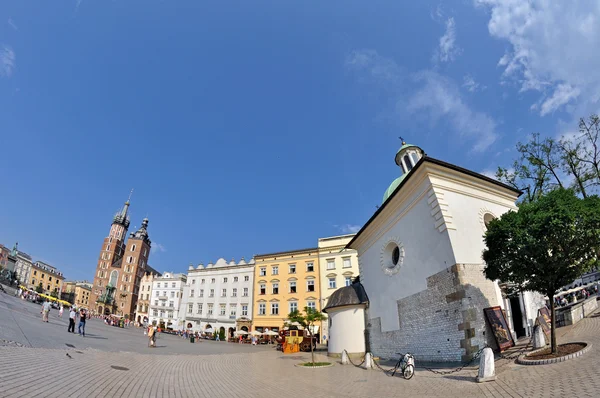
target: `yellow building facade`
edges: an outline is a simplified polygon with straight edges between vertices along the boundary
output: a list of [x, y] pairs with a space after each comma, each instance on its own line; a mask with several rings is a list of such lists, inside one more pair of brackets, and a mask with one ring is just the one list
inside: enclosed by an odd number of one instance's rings
[[282, 329], [289, 313], [294, 310], [303, 311], [306, 306], [320, 311], [322, 307], [319, 296], [320, 290], [319, 263], [318, 248], [313, 248], [298, 250], [258, 255], [254, 256], [255, 262], [253, 317], [253, 330], [263, 331], [267, 329], [277, 331]]
[[90, 299], [92, 284], [85, 282], [65, 282], [63, 288], [63, 292], [68, 294], [73, 293], [72, 300], [74, 305], [79, 308], [83, 308], [90, 309]]
[[27, 287], [34, 290], [41, 285], [43, 293], [50, 294], [54, 292], [60, 297], [62, 290], [62, 286], [64, 278], [61, 272], [54, 267], [37, 260], [32, 266], [27, 283]]
[[[325, 307], [331, 294], [340, 288], [351, 285], [353, 279], [359, 275], [358, 259], [356, 250], [349, 249], [345, 249], [346, 245], [351, 241], [355, 234], [349, 234], [318, 239], [318, 251], [320, 275], [320, 298], [322, 307]], [[328, 322], [323, 322], [321, 336], [329, 336], [328, 331]]]

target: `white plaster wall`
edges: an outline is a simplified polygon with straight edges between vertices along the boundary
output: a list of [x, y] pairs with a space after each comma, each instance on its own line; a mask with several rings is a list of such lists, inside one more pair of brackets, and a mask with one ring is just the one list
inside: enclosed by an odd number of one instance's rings
[[[424, 180], [409, 198], [402, 201], [400, 207], [393, 209], [397, 198], [387, 205], [378, 218], [383, 218], [385, 223], [379, 230], [380, 235], [374, 238], [371, 245], [361, 245], [357, 247], [360, 269], [361, 281], [370, 299], [369, 312], [369, 319], [381, 317], [381, 332], [399, 329], [399, 321], [397, 300], [401, 299], [425, 290], [427, 286], [426, 278], [456, 264], [447, 231], [440, 232], [435, 226], [435, 219], [431, 216], [432, 208], [428, 202], [429, 180]], [[393, 237], [398, 238], [404, 247], [405, 255], [403, 265], [397, 274], [390, 276], [383, 272], [381, 262], [382, 249], [388, 240]], [[398, 219], [399, 214], [408, 209], [408, 211]], [[408, 207], [415, 200], [414, 206]]]
[[357, 353], [365, 353], [365, 348], [364, 333], [365, 327], [364, 306], [360, 306], [344, 307], [328, 310], [328, 315], [331, 326], [329, 329], [329, 335], [328, 354], [341, 354], [344, 349], [350, 354]]

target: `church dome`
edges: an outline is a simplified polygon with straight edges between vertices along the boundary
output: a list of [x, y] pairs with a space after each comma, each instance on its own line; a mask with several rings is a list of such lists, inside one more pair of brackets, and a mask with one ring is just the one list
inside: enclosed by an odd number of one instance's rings
[[383, 197], [382, 202], [383, 203], [388, 199], [400, 184], [407, 175], [408, 174], [403, 174], [403, 175], [395, 179], [386, 190], [384, 193]]

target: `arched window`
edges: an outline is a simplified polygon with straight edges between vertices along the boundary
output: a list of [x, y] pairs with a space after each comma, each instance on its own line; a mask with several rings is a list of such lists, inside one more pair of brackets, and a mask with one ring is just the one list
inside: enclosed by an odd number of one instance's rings
[[407, 170], [410, 171], [413, 167], [412, 161], [411, 160], [408, 154], [406, 155], [405, 155], [403, 159], [405, 164], [406, 164]]
[[137, 250], [136, 249], [136, 245], [134, 244], [132, 245], [130, 250], [133, 251]]
[[488, 228], [490, 222], [496, 218], [490, 213], [485, 213], [483, 217], [483, 221], [486, 229]]
[[116, 286], [118, 279], [118, 272], [117, 270], [113, 270], [110, 275], [110, 282], [111, 286], [116, 287]]

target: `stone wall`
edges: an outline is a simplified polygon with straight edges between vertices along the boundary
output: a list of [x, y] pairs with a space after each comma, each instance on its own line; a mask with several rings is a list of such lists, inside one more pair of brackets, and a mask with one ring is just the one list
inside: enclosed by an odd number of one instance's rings
[[495, 342], [484, 317], [483, 308], [500, 305], [495, 284], [485, 279], [482, 272], [484, 266], [477, 264], [457, 264], [427, 278], [427, 289], [397, 301], [399, 330], [382, 332], [380, 318], [369, 319], [368, 325], [370, 349], [374, 355], [386, 358], [396, 358], [398, 352], [411, 352], [418, 361], [467, 361], [486, 343], [494, 348]]

